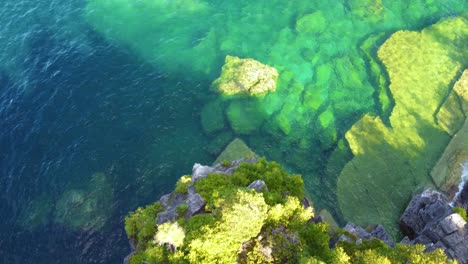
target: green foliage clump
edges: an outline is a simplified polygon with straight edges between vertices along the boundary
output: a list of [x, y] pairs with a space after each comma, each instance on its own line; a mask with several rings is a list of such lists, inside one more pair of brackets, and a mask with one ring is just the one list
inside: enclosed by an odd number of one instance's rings
[[454, 213], [458, 213], [464, 220], [468, 222], [468, 219], [467, 212], [464, 208], [460, 207], [454, 207], [453, 210]]
[[260, 232], [266, 218], [266, 214], [268, 207], [265, 202], [262, 194], [254, 191], [239, 191], [227, 199], [224, 205], [222, 217], [215, 226], [206, 229], [204, 235], [191, 241], [188, 246], [189, 250], [188, 257], [191, 263], [234, 263], [239, 253], [239, 249], [243, 242], [247, 241], [251, 238], [256, 236]]
[[144, 208], [138, 208], [136, 211], [125, 217], [125, 230], [128, 236], [135, 244], [138, 249], [145, 249], [148, 245], [148, 244], [152, 239], [155, 233], [157, 227], [156, 222], [157, 213], [163, 210], [162, 209], [161, 203], [157, 202]]
[[179, 218], [180, 218], [185, 216], [188, 210], [188, 205], [186, 204], [181, 204], [183, 205], [179, 205], [176, 209], [177, 214]]
[[381, 241], [376, 239], [368, 241], [363, 241], [361, 244], [357, 245], [353, 243], [345, 242], [340, 242], [339, 247], [343, 248], [346, 253], [350, 256], [350, 263], [366, 264], [379, 263], [422, 263], [433, 264], [454, 263], [453, 261], [449, 260], [442, 250], [438, 249], [434, 251], [425, 253], [425, 246], [420, 244], [414, 245], [397, 244], [393, 249]]
[[310, 256], [314, 256], [322, 261], [326, 263], [332, 263], [335, 256], [335, 254], [333, 250], [329, 248], [330, 237], [328, 234], [328, 225], [324, 223], [319, 223], [317, 224], [312, 224], [308, 225], [300, 232], [300, 236], [306, 252]]
[[195, 184], [195, 189], [202, 197], [206, 203], [206, 209], [210, 210], [215, 207], [215, 203], [219, 197], [225, 194], [232, 192], [235, 188], [231, 181], [230, 176], [223, 174], [218, 174], [212, 173], [206, 177], [197, 181]]
[[175, 248], [176, 249], [182, 245], [185, 237], [185, 233], [183, 228], [179, 226], [177, 222], [171, 223], [172, 222], [167, 222], [158, 226], [158, 229], [154, 237], [154, 242], [161, 246], [169, 245]]
[[191, 183], [192, 183], [190, 175], [187, 175], [183, 176], [178, 180], [176, 184], [175, 191], [177, 193], [186, 194]]
[[264, 180], [269, 191], [264, 194], [267, 204], [271, 205], [282, 202], [285, 202], [288, 195], [291, 196], [296, 197], [301, 201], [304, 197], [304, 184], [301, 175], [289, 175], [277, 162], [267, 162], [266, 159], [261, 159], [253, 164], [244, 163], [237, 168], [232, 176], [232, 181], [239, 186], [246, 186], [252, 182], [259, 179]]

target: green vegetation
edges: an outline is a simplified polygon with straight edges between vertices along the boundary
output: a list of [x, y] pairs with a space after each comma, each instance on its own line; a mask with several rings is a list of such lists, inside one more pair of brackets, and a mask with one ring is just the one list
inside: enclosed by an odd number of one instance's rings
[[137, 249], [144, 250], [155, 234], [157, 228], [155, 220], [157, 216], [157, 213], [161, 211], [162, 207], [159, 202], [157, 202], [144, 208], [139, 208], [134, 212], [133, 212], [125, 218], [125, 230], [128, 236], [132, 241], [136, 242], [135, 245]]
[[[382, 263], [449, 263], [443, 252], [439, 250], [429, 253], [423, 253], [423, 246], [398, 245], [393, 249], [379, 240], [365, 241], [360, 244], [340, 242], [336, 248], [329, 248], [330, 237], [327, 223], [308, 223], [314, 215], [312, 207], [304, 208], [301, 202], [304, 196], [303, 183], [300, 175], [290, 175], [276, 163], [262, 159], [252, 164], [243, 163], [235, 171], [233, 175], [211, 174], [195, 183], [195, 189], [207, 202], [206, 213], [195, 215], [187, 220], [180, 213], [178, 221], [156, 225], [156, 216], [162, 206], [158, 203], [138, 209], [127, 217], [125, 228], [130, 239], [134, 241], [139, 251], [131, 257], [130, 264], [153, 263], [335, 263], [340, 264], [361, 263], [365, 264]], [[258, 192], [245, 188], [249, 183], [259, 179], [265, 181], [269, 191]]]
[[184, 175], [186, 176], [182, 176], [176, 183], [175, 192], [177, 193], [186, 194], [188, 191], [189, 185], [190, 185], [192, 181], [191, 180], [191, 176], [189, 175]]
[[458, 213], [464, 220], [468, 222], [468, 219], [467, 212], [464, 208], [460, 207], [454, 207], [453, 210], [454, 213]]

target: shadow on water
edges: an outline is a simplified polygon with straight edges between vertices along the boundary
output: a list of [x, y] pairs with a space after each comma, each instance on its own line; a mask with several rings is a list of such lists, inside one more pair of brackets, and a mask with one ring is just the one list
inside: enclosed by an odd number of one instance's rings
[[[123, 229], [123, 216], [138, 205], [148, 203], [169, 189], [178, 177], [187, 172], [195, 161], [207, 162], [209, 158], [205, 154], [190, 150], [181, 157], [179, 148], [171, 152], [164, 147], [155, 148], [154, 142], [168, 134], [177, 127], [187, 128], [177, 137], [186, 139], [184, 147], [195, 150], [200, 149], [205, 143], [201, 137], [191, 137], [199, 128], [195, 94], [205, 86], [202, 79], [195, 88], [193, 80], [187, 81], [177, 75], [172, 79], [139, 60], [129, 52], [110, 45], [93, 32], [88, 34], [93, 44], [93, 53], [84, 54], [68, 44], [58, 41], [48, 30], [42, 30], [31, 43], [26, 65], [27, 91], [20, 91], [18, 83], [9, 82], [6, 74], [2, 74], [0, 80], [0, 118], [0, 203], [0, 214], [2, 218], [0, 225], [0, 263], [119, 263], [130, 250]], [[84, 231], [55, 223], [57, 202], [68, 189], [81, 189], [95, 172], [105, 173], [113, 191], [112, 212], [101, 231]], [[31, 205], [38, 196], [47, 196], [42, 207], [47, 208], [44, 219], [37, 225], [21, 222], [21, 216], [29, 213]]]

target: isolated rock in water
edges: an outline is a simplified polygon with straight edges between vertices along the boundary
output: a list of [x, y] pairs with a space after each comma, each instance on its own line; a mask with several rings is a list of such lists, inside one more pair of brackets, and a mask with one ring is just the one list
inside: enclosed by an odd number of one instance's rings
[[233, 56], [226, 55], [225, 63], [222, 69], [221, 76], [213, 82], [212, 86], [224, 95], [244, 94], [251, 95], [262, 95], [268, 92], [276, 90], [276, 83], [279, 75], [276, 69], [252, 59], [243, 59]]
[[55, 221], [75, 229], [87, 230], [90, 229], [98, 230], [102, 228], [106, 222], [107, 218], [112, 214], [112, 202], [113, 196], [112, 187], [103, 173], [95, 173], [86, 187], [82, 189], [72, 189], [65, 192], [57, 203], [56, 210]]
[[226, 161], [230, 162], [236, 160], [244, 158], [248, 158], [246, 159], [257, 157], [257, 155], [240, 139], [237, 138], [232, 141], [218, 157], [213, 164], [217, 164]]

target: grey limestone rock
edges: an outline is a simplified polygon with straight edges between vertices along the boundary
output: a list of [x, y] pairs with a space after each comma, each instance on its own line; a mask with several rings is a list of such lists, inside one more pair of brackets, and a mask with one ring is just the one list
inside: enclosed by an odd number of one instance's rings
[[214, 168], [213, 168], [209, 166], [204, 166], [200, 164], [196, 163], [197, 164], [194, 164], [192, 171], [192, 181], [194, 182], [200, 179], [207, 177], [209, 174], [214, 172]]
[[268, 191], [268, 189], [265, 182], [262, 180], [256, 180], [249, 184], [247, 188], [249, 189], [253, 189], [257, 191], [257, 192]]
[[401, 243], [410, 244], [424, 244], [426, 247], [426, 251], [432, 251], [438, 248], [441, 249], [450, 257], [457, 260], [459, 264], [468, 264], [468, 225], [464, 219], [458, 214], [452, 213], [452, 209], [447, 198], [443, 195], [437, 192], [431, 191], [427, 191], [422, 194], [414, 197], [401, 217], [400, 222], [403, 231], [408, 236], [403, 239]]
[[337, 240], [332, 242], [332, 246], [335, 246], [337, 242], [342, 241], [350, 242], [352, 243], [361, 244], [364, 240], [368, 240], [377, 239], [381, 240], [388, 245], [392, 247], [394, 246], [393, 240], [389, 234], [384, 230], [383, 226], [379, 225], [375, 226], [370, 232], [363, 228], [352, 223], [347, 223], [344, 229], [348, 232], [355, 237], [351, 237], [346, 234], [341, 235]]
[[400, 219], [400, 226], [403, 232], [413, 239], [422, 233], [427, 224], [438, 221], [451, 213], [452, 211], [447, 199], [441, 194], [437, 192], [427, 191], [419, 195], [418, 195], [413, 198]]

